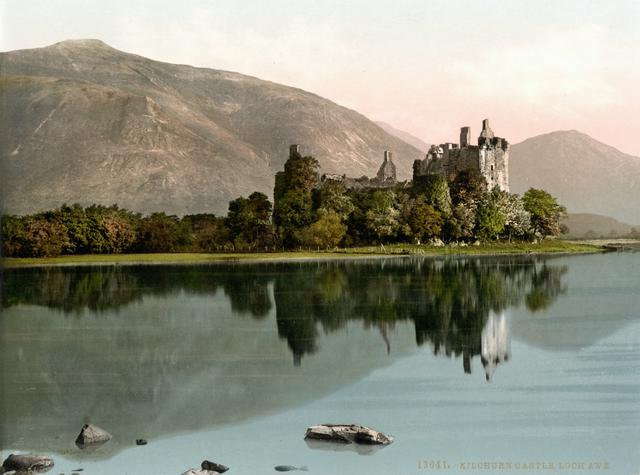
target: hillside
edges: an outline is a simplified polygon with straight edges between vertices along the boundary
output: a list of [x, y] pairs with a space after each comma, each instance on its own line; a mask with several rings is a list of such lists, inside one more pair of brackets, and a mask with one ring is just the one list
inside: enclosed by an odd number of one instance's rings
[[393, 136], [397, 137], [421, 151], [422, 151], [425, 156], [430, 146], [430, 145], [425, 142], [419, 138], [409, 133], [402, 130], [398, 129], [387, 123], [379, 121], [374, 122], [388, 133]]
[[634, 226], [621, 222], [611, 217], [594, 214], [581, 213], [570, 214], [562, 220], [563, 224], [568, 227], [569, 231], [565, 237], [574, 238], [617, 237], [624, 237], [630, 234], [634, 228]]
[[274, 173], [283, 167], [291, 143], [303, 144], [303, 151], [319, 159], [323, 172], [344, 173], [351, 176], [374, 175], [381, 162], [385, 148], [393, 151], [400, 179], [410, 178], [412, 162], [423, 153], [388, 133], [361, 114], [304, 91], [236, 73], [164, 63], [119, 51], [97, 40], [71, 40], [43, 48], [0, 53], [0, 174], [2, 181], [0, 196], [4, 212], [28, 213], [70, 202], [116, 204], [141, 212], [164, 211], [180, 214], [210, 211], [224, 214], [229, 200], [256, 190], [272, 195]]
[[634, 226], [640, 222], [640, 158], [625, 154], [578, 131], [557, 131], [551, 133], [533, 137], [512, 146], [510, 165], [510, 185], [513, 192], [522, 193], [530, 187], [545, 189], [555, 196], [573, 213], [592, 213], [610, 216]]

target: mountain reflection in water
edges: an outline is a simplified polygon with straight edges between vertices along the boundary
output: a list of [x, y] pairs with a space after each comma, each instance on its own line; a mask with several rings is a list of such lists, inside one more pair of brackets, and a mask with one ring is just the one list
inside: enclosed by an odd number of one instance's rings
[[568, 268], [547, 257], [424, 259], [406, 258], [349, 262], [341, 261], [184, 266], [134, 266], [72, 267], [8, 270], [3, 272], [2, 313], [2, 338], [0, 356], [4, 375], [1, 410], [3, 447], [53, 450], [75, 454], [71, 446], [77, 431], [85, 421], [109, 426], [115, 439], [103, 449], [105, 457], [140, 437], [159, 437], [182, 430], [193, 430], [254, 417], [315, 399], [357, 379], [418, 346], [430, 345], [435, 355], [462, 357], [463, 372], [471, 373], [472, 359], [479, 356], [489, 381], [498, 365], [509, 358], [509, 326], [504, 312], [511, 307], [525, 305], [531, 312], [547, 308], [566, 288], [562, 278]]

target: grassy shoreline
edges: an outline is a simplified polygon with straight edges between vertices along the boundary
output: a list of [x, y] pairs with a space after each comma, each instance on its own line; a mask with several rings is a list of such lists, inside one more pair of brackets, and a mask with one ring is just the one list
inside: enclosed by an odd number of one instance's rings
[[44, 258], [0, 258], [0, 266], [7, 268], [26, 267], [86, 265], [124, 265], [191, 264], [225, 262], [239, 262], [290, 261], [342, 259], [402, 256], [412, 255], [417, 256], [495, 255], [514, 254], [564, 254], [605, 252], [605, 248], [599, 245], [557, 240], [546, 240], [536, 244], [526, 243], [505, 243], [485, 244], [478, 246], [432, 246], [401, 244], [340, 249], [328, 251], [298, 251], [247, 253], [171, 253], [137, 254], [85, 255], [75, 255]]

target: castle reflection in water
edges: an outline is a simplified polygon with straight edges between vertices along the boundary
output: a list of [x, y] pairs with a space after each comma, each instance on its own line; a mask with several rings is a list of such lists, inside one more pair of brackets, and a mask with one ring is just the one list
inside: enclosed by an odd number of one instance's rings
[[413, 258], [373, 260], [355, 262], [329, 261], [298, 263], [268, 263], [256, 265], [142, 266], [118, 266], [5, 270], [2, 303], [3, 308], [27, 304], [59, 309], [70, 318], [79, 318], [88, 311], [97, 313], [124, 309], [148, 296], [175, 295], [181, 293], [213, 296], [223, 291], [233, 314], [261, 320], [274, 312], [278, 336], [287, 342], [295, 366], [302, 365], [305, 357], [319, 351], [318, 340], [321, 335], [342, 331], [349, 322], [360, 321], [367, 328], [378, 328], [382, 343], [391, 351], [388, 335], [399, 322], [414, 323], [416, 345], [431, 345], [434, 354], [462, 358], [463, 371], [470, 374], [473, 358], [479, 357], [489, 382], [497, 367], [510, 359], [507, 309], [524, 303], [531, 312], [545, 308], [567, 289], [561, 279], [567, 268], [553, 264], [550, 258], [523, 257], [431, 259]]

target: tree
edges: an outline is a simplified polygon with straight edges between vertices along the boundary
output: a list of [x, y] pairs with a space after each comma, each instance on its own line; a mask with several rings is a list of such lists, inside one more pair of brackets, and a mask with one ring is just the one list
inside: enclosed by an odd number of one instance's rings
[[530, 213], [531, 219], [531, 225], [534, 232], [542, 237], [559, 235], [561, 231], [560, 219], [566, 215], [566, 209], [558, 203], [554, 197], [544, 190], [531, 188], [524, 194], [522, 200], [524, 205], [524, 209]]
[[418, 244], [432, 238], [440, 235], [443, 223], [442, 214], [434, 209], [434, 207], [425, 203], [417, 203], [410, 211], [409, 224], [414, 238]]
[[33, 257], [55, 257], [69, 250], [72, 246], [66, 227], [62, 224], [55, 221], [49, 221], [42, 217], [28, 219], [26, 225], [26, 248], [23, 255]]
[[346, 233], [347, 227], [342, 221], [339, 215], [332, 210], [327, 212], [323, 212], [318, 220], [307, 227], [303, 228], [300, 232], [298, 238], [303, 246], [327, 249], [338, 246]]
[[229, 236], [237, 249], [248, 249], [252, 250], [258, 248], [266, 249], [275, 245], [275, 233], [271, 224], [270, 219], [272, 212], [272, 205], [265, 194], [258, 192], [254, 192], [247, 198], [241, 197], [234, 200], [229, 203], [229, 210], [226, 221], [230, 236]]
[[486, 180], [479, 171], [472, 169], [466, 169], [456, 173], [450, 181], [449, 186], [452, 203], [455, 205], [462, 203], [469, 204], [478, 202], [488, 192], [488, 186]]
[[27, 247], [28, 245], [27, 238], [26, 219], [22, 217], [4, 215], [1, 219], [1, 229], [0, 233], [2, 246], [2, 256], [7, 257], [23, 257], [27, 255]]
[[384, 190], [376, 190], [371, 194], [366, 213], [365, 211], [366, 226], [380, 244], [387, 239], [395, 235], [399, 228], [399, 223], [398, 218], [400, 213], [395, 204], [395, 195], [392, 191]]
[[455, 241], [460, 240], [465, 241], [474, 237], [474, 232], [476, 225], [477, 203], [468, 203], [460, 202], [453, 207], [451, 214], [445, 222], [444, 225], [444, 233], [447, 240]]
[[354, 211], [355, 207], [343, 183], [327, 180], [320, 185], [313, 193], [313, 207], [319, 214], [324, 213], [333, 212], [337, 214], [342, 221], [346, 221], [351, 213]]
[[482, 200], [479, 202], [476, 217], [476, 232], [477, 236], [483, 239], [497, 239], [504, 229], [506, 224], [507, 218], [505, 210], [501, 205], [501, 194], [493, 192], [484, 196]]
[[138, 230], [137, 239], [135, 245], [136, 250], [140, 252], [174, 252], [191, 244], [192, 240], [187, 228], [186, 223], [182, 224], [179, 219], [175, 216], [162, 213], [154, 213], [149, 216], [142, 219]]
[[417, 176], [414, 180], [413, 190], [416, 195], [423, 195], [426, 203], [431, 205], [437, 210], [446, 215], [450, 214], [452, 203], [448, 184], [446, 179], [439, 175], [432, 175]]
[[318, 182], [318, 174], [319, 164], [317, 160], [310, 156], [303, 157], [297, 153], [293, 153], [285, 164], [284, 171], [276, 174], [274, 190], [273, 222], [278, 228], [283, 238], [283, 242], [287, 247], [292, 247], [298, 244], [297, 232], [313, 222], [313, 212], [312, 193]]
[[523, 201], [517, 195], [504, 192], [501, 192], [503, 197], [502, 204], [506, 218], [504, 234], [510, 241], [513, 237], [522, 239], [530, 237], [532, 232], [531, 223], [531, 214], [525, 209]]

